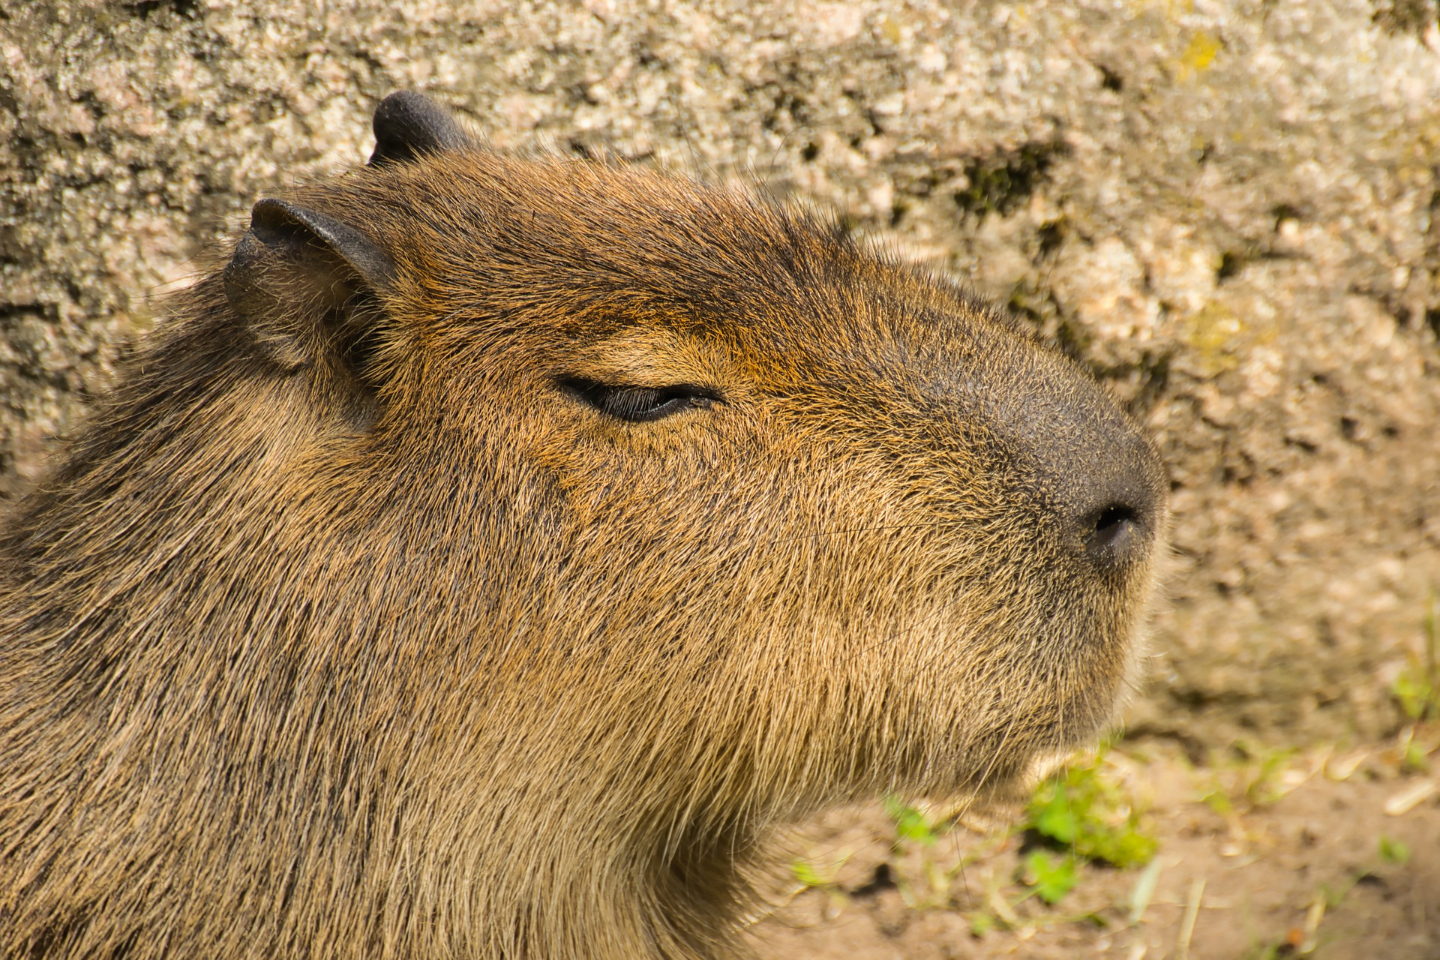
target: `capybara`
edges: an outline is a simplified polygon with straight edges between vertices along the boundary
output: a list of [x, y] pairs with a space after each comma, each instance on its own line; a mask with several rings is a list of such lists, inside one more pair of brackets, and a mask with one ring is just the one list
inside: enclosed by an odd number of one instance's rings
[[733, 956], [754, 870], [775, 826], [887, 793], [958, 796], [1013, 782], [1102, 727], [1132, 676], [1166, 521], [1167, 482], [1153, 445], [1086, 372], [956, 285], [855, 240], [829, 215], [618, 163], [496, 154], [425, 97], [399, 92], [379, 104], [369, 165], [255, 204], [248, 231], [184, 294], [35, 490], [8, 511], [0, 546], [0, 957], [106, 960], [166, 958], [629, 959]]

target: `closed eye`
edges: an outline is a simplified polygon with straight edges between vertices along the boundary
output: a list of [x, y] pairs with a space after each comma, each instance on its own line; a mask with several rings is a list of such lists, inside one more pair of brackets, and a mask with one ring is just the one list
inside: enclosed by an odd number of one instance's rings
[[583, 378], [570, 377], [559, 380], [560, 386], [574, 397], [606, 415], [630, 422], [645, 422], [657, 420], [693, 408], [704, 408], [723, 401], [721, 395], [713, 389], [690, 384], [677, 384], [657, 387], [609, 384]]

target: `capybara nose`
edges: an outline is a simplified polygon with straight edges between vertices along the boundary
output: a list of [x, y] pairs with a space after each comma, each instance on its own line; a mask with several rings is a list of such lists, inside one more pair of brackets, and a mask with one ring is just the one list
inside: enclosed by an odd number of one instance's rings
[[1061, 506], [1062, 513], [1070, 514], [1063, 521], [1070, 532], [1070, 543], [1077, 545], [1084, 558], [1099, 571], [1116, 571], [1144, 560], [1149, 556], [1163, 526], [1166, 495], [1164, 479], [1152, 448], [1144, 441], [1117, 444], [1082, 473], [1077, 485], [1082, 494], [1071, 505]]
[[1080, 519], [1078, 531], [1086, 558], [1099, 569], [1118, 568], [1142, 559], [1146, 556], [1155, 537], [1154, 510], [1123, 498], [1107, 502], [1097, 509], [1090, 511]]
[[[968, 417], [980, 416], [1010, 455], [1010, 462], [1024, 464], [1017, 477], [1060, 554], [1071, 557], [1096, 574], [1122, 576], [1142, 569], [1166, 531], [1169, 484], [1158, 450], [1143, 431], [1084, 370], [1051, 355], [1019, 350], [1009, 357], [997, 350], [1002, 359], [990, 361], [994, 370], [1014, 365], [1007, 377], [992, 376], [960, 404]], [[1023, 394], [1010, 384], [1024, 382], [1030, 392]]]

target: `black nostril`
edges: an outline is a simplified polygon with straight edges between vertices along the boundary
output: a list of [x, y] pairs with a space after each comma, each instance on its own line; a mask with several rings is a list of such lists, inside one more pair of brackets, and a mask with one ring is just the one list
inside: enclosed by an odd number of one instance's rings
[[1140, 547], [1143, 535], [1139, 512], [1131, 506], [1121, 503], [1112, 503], [1090, 515], [1085, 525], [1085, 552], [1094, 561], [1102, 565], [1113, 565], [1124, 561]]

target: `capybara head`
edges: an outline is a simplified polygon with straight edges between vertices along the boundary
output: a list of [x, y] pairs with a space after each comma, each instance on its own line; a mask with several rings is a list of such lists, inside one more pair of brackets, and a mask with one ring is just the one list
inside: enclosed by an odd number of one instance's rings
[[888, 792], [958, 794], [1010, 780], [1106, 723], [1131, 670], [1167, 514], [1164, 474], [1152, 445], [1088, 375], [949, 282], [863, 247], [825, 215], [627, 166], [501, 156], [475, 143], [430, 100], [396, 93], [376, 112], [377, 151], [366, 168], [259, 203], [226, 264], [191, 289], [41, 487], [11, 511], [0, 552], [0, 955], [61, 958], [322, 957], [634, 958], [727, 956], [749, 866], [769, 826]]

